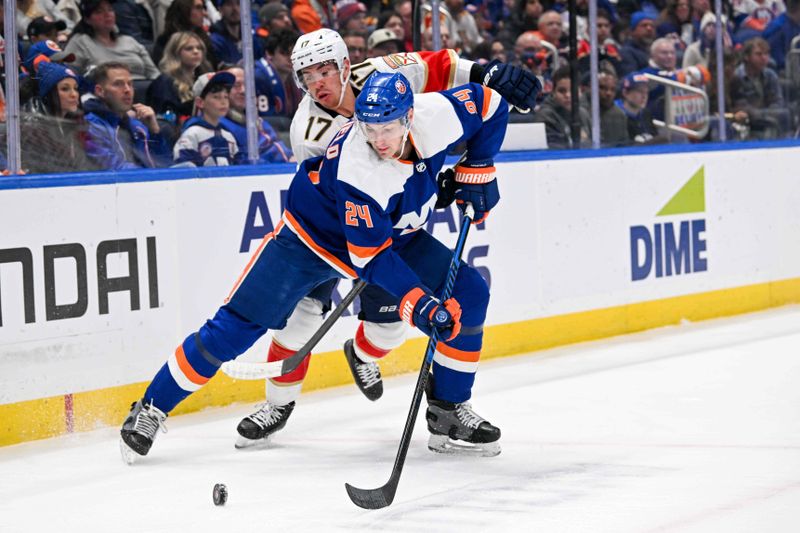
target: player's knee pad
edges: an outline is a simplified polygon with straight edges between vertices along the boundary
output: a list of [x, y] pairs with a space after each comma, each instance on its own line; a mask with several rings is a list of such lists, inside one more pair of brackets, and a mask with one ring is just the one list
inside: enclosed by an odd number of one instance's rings
[[462, 315], [461, 322], [465, 327], [482, 325], [484, 323], [490, 295], [487, 283], [477, 270], [472, 267], [463, 264], [458, 272], [454, 288], [453, 295], [460, 304], [462, 311]]
[[[266, 331], [262, 326], [251, 322], [241, 316], [227, 306], [223, 306], [217, 312], [213, 318], [205, 323], [197, 333], [197, 341], [202, 348], [197, 349], [208, 354], [223, 362], [231, 360], [243, 353], [255, 343]], [[183, 344], [188, 348], [187, 339]]]
[[206, 321], [199, 331], [188, 336], [168, 359], [167, 364], [170, 373], [177, 384], [185, 391], [194, 392], [206, 383], [217, 371], [223, 362], [233, 359], [248, 349], [265, 331], [262, 327], [252, 323], [241, 317], [226, 306], [222, 306], [211, 320]]
[[366, 362], [373, 361], [380, 359], [386, 355], [393, 349], [401, 345], [405, 340], [408, 328], [406, 324], [400, 320], [396, 322], [384, 323], [361, 322], [354, 338], [354, 348], [360, 359]]
[[300, 349], [314, 334], [319, 328], [323, 322], [323, 305], [319, 300], [305, 296], [297, 305], [287, 321], [286, 327], [274, 333], [273, 337], [279, 344], [288, 349], [296, 351]]

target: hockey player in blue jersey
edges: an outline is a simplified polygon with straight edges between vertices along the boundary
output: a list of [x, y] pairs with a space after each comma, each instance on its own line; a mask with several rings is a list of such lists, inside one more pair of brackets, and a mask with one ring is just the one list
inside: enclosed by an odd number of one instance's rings
[[[354, 115], [356, 98], [373, 72], [399, 72], [408, 80], [414, 93], [443, 91], [471, 82], [488, 85], [515, 106], [533, 108], [541, 86], [536, 77], [523, 69], [496, 62], [483, 66], [459, 57], [455, 51], [445, 49], [434, 52], [417, 52], [372, 58], [352, 66], [347, 46], [338, 32], [321, 28], [298, 38], [291, 53], [293, 76], [297, 85], [305, 94], [292, 121], [290, 133], [292, 148], [298, 161], [322, 155], [338, 132]], [[355, 383], [367, 399], [375, 401], [382, 396], [383, 386], [379, 363], [405, 341], [407, 329], [393, 308], [382, 304], [386, 297], [385, 290], [374, 284], [368, 284], [360, 295], [359, 323], [352, 336], [344, 342], [343, 351]], [[266, 401], [257, 405], [256, 411], [244, 418], [237, 427], [237, 448], [260, 444], [284, 427], [299, 398], [308, 365], [301, 365], [291, 373], [266, 379]], [[272, 332], [272, 340], [267, 351], [267, 362], [275, 362], [291, 357], [304, 345], [323, 322], [325, 309], [330, 306], [332, 292], [339, 279], [318, 287], [298, 304], [283, 330]]]
[[[494, 90], [472, 83], [443, 92], [413, 96], [409, 81], [400, 73], [376, 73], [368, 80], [356, 101], [355, 119], [342, 127], [323, 155], [304, 162], [293, 179], [281, 223], [264, 240], [225, 303], [198, 331], [189, 335], [159, 371], [141, 399], [134, 403], [121, 431], [121, 450], [127, 463], [147, 454], [168, 413], [187, 396], [202, 387], [223, 363], [240, 355], [270, 329], [282, 329], [295, 307], [312, 289], [333, 278], [360, 278], [384, 288], [404, 321], [429, 335], [436, 329], [443, 340], [436, 346], [427, 415], [430, 449], [442, 452], [467, 448], [485, 456], [499, 453], [500, 430], [476, 414], [469, 402], [482, 346], [482, 335], [489, 295], [487, 284], [475, 269], [461, 263], [451, 299], [441, 302], [434, 296], [442, 290], [452, 252], [423, 229], [435, 205], [454, 200], [460, 205], [473, 204], [476, 222], [483, 221], [499, 199], [493, 163], [505, 133], [508, 106]], [[436, 180], [449, 148], [466, 141], [467, 153], [455, 170], [455, 186], [442, 192]]]

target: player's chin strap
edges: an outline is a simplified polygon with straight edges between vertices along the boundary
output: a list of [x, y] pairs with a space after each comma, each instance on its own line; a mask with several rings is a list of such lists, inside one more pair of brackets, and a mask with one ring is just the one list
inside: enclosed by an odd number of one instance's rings
[[401, 145], [398, 157], [395, 159], [400, 159], [400, 158], [404, 152], [406, 142], [407, 142], [409, 134], [410, 134], [410, 122], [406, 127], [403, 135], [403, 139]]
[[406, 125], [404, 131], [402, 142], [396, 157], [393, 154], [392, 159], [399, 160], [404, 152], [405, 145], [407, 141], [410, 131], [411, 123], [409, 119], [407, 114], [404, 118]]
[[340, 96], [336, 107], [337, 109], [341, 107], [345, 94], [346, 87], [349, 80], [350, 69], [348, 64], [348, 68], [340, 73], [340, 79], [341, 87]]

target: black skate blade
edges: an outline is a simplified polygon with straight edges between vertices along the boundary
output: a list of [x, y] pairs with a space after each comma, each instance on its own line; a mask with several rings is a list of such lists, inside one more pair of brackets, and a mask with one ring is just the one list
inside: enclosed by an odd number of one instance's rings
[[394, 490], [390, 490], [386, 485], [376, 489], [361, 489], [345, 483], [346, 490], [352, 502], [358, 506], [365, 509], [380, 509], [391, 505], [394, 497]]
[[235, 449], [240, 450], [254, 450], [252, 451], [267, 449], [272, 447], [270, 435], [261, 439], [249, 439], [240, 435], [237, 439], [234, 445]]
[[144, 456], [134, 450], [129, 446], [125, 443], [123, 439], [120, 439], [119, 443], [121, 456], [124, 463], [131, 466], [137, 462], [137, 461]]

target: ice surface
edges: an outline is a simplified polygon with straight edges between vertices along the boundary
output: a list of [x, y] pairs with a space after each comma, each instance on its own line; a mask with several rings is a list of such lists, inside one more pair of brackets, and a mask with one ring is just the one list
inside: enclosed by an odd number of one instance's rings
[[[502, 454], [495, 458], [464, 458], [435, 455], [426, 449], [427, 432], [420, 416], [394, 505], [384, 510], [368, 511], [353, 506], [344, 491], [344, 481], [368, 489], [387, 481], [410, 401], [415, 375], [386, 380], [384, 398], [372, 404], [352, 386], [302, 396], [287, 427], [267, 450], [234, 450], [235, 425], [253, 406], [239, 405], [166, 420], [170, 432], [159, 436], [149, 456], [130, 468], [120, 461], [116, 427], [0, 449], [0, 532], [135, 532], [353, 531], [720, 532], [792, 532], [800, 530], [800, 310], [797, 306], [735, 318], [688, 325], [482, 363], [472, 400], [477, 412], [502, 428]], [[219, 482], [227, 484], [230, 499], [224, 508], [212, 505], [212, 487]]]

